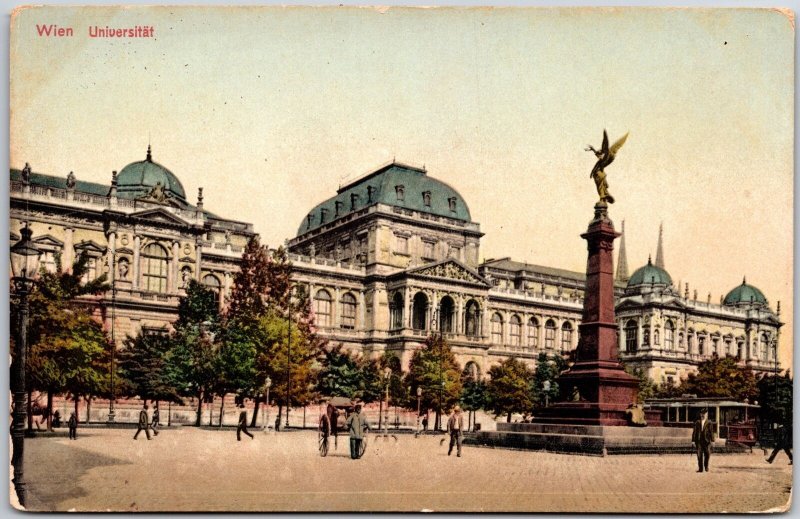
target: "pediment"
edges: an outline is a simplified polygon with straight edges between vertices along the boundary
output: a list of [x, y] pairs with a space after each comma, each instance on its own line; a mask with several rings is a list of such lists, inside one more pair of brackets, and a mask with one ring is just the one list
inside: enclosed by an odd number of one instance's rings
[[166, 224], [186, 226], [190, 224], [189, 223], [166, 210], [161, 208], [156, 208], [131, 214], [131, 217], [141, 221], [159, 224]]
[[459, 261], [454, 259], [450, 259], [441, 262], [418, 267], [408, 270], [406, 274], [432, 278], [436, 278], [459, 281], [489, 286], [488, 282], [474, 270], [468, 267]]
[[62, 248], [64, 243], [56, 238], [48, 234], [34, 238], [33, 242], [37, 244], [37, 246], [41, 246], [53, 248]]
[[123, 247], [116, 250], [116, 253], [119, 254], [123, 254], [132, 255], [133, 253], [133, 251], [131, 249]]
[[106, 252], [106, 248], [97, 243], [93, 241], [88, 241], [84, 240], [75, 245], [74, 248], [78, 251], [90, 253], [98, 253], [103, 254]]

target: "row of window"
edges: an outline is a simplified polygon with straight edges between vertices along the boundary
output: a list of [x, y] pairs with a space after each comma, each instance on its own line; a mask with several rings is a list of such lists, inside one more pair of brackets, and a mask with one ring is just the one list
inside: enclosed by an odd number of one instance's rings
[[[395, 234], [395, 243], [394, 252], [405, 255], [410, 255], [409, 246], [409, 235]], [[423, 248], [422, 253], [422, 257], [426, 259], [435, 259], [434, 252], [435, 243], [424, 239], [422, 241]], [[448, 249], [448, 257], [459, 258], [460, 256], [461, 248], [451, 244]]]
[[[509, 332], [508, 345], [514, 348], [521, 348], [523, 344], [523, 324], [518, 315], [512, 315], [509, 321]], [[536, 349], [540, 347], [539, 322], [535, 317], [531, 317], [527, 324], [527, 342], [523, 345], [530, 349]], [[504, 344], [504, 324], [502, 316], [498, 313], [494, 313], [491, 320], [491, 338], [493, 344]], [[544, 347], [549, 350], [556, 347], [557, 326], [553, 319], [549, 319], [545, 322], [544, 331]], [[572, 349], [573, 327], [570, 322], [566, 321], [562, 325], [560, 331], [560, 349], [564, 351]]]

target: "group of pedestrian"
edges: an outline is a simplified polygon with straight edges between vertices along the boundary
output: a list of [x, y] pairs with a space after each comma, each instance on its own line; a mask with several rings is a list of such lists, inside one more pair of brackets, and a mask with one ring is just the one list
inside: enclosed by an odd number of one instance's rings
[[[711, 446], [714, 440], [714, 435], [713, 424], [708, 419], [708, 410], [704, 408], [700, 410], [700, 417], [694, 424], [692, 437], [692, 441], [696, 448], [698, 465], [698, 472], [709, 472], [709, 461], [711, 453]], [[792, 446], [792, 425], [790, 421], [788, 424], [780, 425], [776, 431], [775, 445], [771, 455], [765, 460], [771, 464], [782, 449], [787, 455], [789, 459], [789, 464], [793, 465]]]
[[144, 431], [148, 440], [151, 440], [151, 430], [155, 437], [159, 434], [157, 427], [159, 426], [160, 416], [158, 405], [158, 403], [155, 404], [153, 410], [150, 409], [145, 401], [141, 410], [140, 409], [137, 431], [132, 439], [137, 440], [140, 433]]

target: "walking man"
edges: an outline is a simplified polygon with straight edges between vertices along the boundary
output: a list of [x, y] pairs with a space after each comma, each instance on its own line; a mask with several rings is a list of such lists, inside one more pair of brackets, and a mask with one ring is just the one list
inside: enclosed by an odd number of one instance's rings
[[712, 425], [708, 419], [708, 410], [704, 407], [700, 412], [700, 419], [695, 421], [692, 436], [692, 441], [696, 447], [697, 452], [698, 468], [697, 472], [709, 471], [709, 461], [711, 450], [711, 445], [714, 439], [714, 435]]
[[241, 441], [241, 433], [243, 432], [247, 435], [252, 439], [254, 439], [254, 435], [250, 433], [247, 428], [247, 412], [243, 402], [239, 402], [240, 413], [238, 422], [237, 433], [237, 441]]
[[151, 425], [154, 436], [159, 434], [157, 428], [160, 424], [160, 416], [158, 402], [156, 402], [154, 406]]
[[142, 430], [144, 430], [149, 441], [151, 439], [150, 432], [149, 406], [145, 403], [140, 411], [138, 424], [137, 431], [132, 439], [137, 440], [138, 436]]
[[357, 459], [361, 457], [361, 447], [364, 436], [364, 430], [370, 430], [369, 424], [367, 421], [365, 416], [361, 415], [361, 405], [355, 405], [355, 411], [347, 418], [347, 426], [350, 436], [350, 447], [351, 459]]
[[776, 444], [770, 456], [766, 461], [771, 464], [781, 449], [785, 451], [789, 459], [789, 465], [793, 465], [793, 459], [791, 450], [792, 446], [792, 424], [790, 423], [780, 426], [776, 432]]
[[68, 423], [69, 435], [69, 439], [73, 440], [77, 439], [76, 433], [77, 429], [77, 418], [75, 412], [73, 411], [70, 416]]
[[450, 441], [449, 445], [448, 456], [452, 454], [453, 447], [457, 444], [457, 457], [461, 457], [461, 453], [463, 424], [463, 416], [460, 407], [456, 405], [453, 413], [449, 419], [447, 425], [447, 430], [450, 435]]

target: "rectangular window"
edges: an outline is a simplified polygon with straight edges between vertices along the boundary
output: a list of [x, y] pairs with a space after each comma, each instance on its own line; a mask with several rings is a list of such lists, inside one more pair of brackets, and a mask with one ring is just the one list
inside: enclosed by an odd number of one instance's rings
[[401, 254], [408, 255], [408, 237], [404, 236], [396, 235], [396, 241], [395, 252]]
[[425, 241], [427, 242], [423, 242], [423, 257], [427, 259], [433, 259], [434, 257], [434, 243]]

